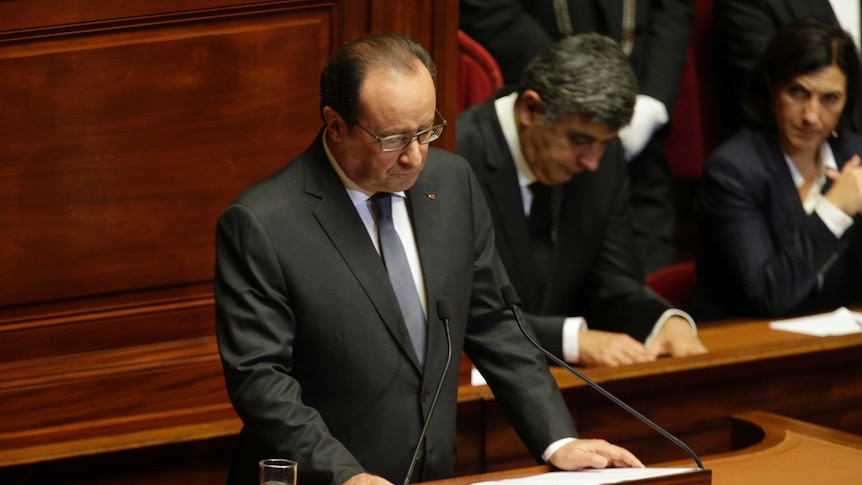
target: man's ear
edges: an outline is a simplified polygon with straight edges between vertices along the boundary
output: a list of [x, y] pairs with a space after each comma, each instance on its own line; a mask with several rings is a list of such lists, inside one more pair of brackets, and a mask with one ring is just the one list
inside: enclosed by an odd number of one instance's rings
[[329, 106], [325, 106], [322, 112], [325, 125], [327, 129], [328, 136], [335, 142], [341, 142], [347, 134], [347, 125], [343, 117], [336, 111]]
[[528, 126], [538, 121], [544, 111], [544, 107], [540, 96], [535, 90], [525, 90], [520, 96], [516, 106], [517, 119], [522, 126]]

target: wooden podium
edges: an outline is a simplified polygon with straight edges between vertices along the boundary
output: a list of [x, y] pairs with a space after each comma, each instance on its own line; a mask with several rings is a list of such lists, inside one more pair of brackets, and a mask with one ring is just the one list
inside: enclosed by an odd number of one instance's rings
[[[706, 469], [670, 476], [623, 482], [629, 484], [674, 485], [741, 485], [745, 484], [782, 485], [825, 483], [832, 485], [847, 485], [858, 484], [862, 473], [862, 437], [765, 412], [756, 411], [733, 416], [731, 435], [736, 451], [701, 457]], [[517, 478], [549, 472], [551, 467], [538, 466], [505, 471], [458, 477], [452, 479], [429, 482], [425, 485], [468, 485], [479, 482]], [[652, 465], [658, 467], [692, 467], [692, 460], [680, 460]]]

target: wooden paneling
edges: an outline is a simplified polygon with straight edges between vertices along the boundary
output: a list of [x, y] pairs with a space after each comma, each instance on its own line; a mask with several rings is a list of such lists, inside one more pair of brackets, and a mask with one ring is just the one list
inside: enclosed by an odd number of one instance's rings
[[[306, 147], [320, 126], [317, 87], [319, 72], [332, 49], [364, 31], [390, 29], [406, 32], [430, 49], [438, 63], [454, 59], [457, 2], [311, 2], [283, 1], [246, 4], [234, 1], [130, 2], [36, 1], [0, 3], [0, 115], [0, 234], [0, 275], [0, 334], [14, 324], [49, 320], [52, 314], [100, 312], [103, 300], [125, 308], [159, 303], [149, 298], [188, 299], [191, 292], [204, 303], [210, 295], [196, 290], [212, 281], [214, 224], [221, 210], [244, 188], [286, 163]], [[454, 92], [455, 74], [444, 67], [438, 80], [444, 116], [455, 117], [446, 92]], [[451, 129], [439, 144], [454, 145]]]
[[218, 22], [182, 21], [135, 30], [91, 32], [72, 39], [53, 39], [0, 49], [0, 71], [4, 71], [0, 118], [0, 156], [3, 160], [0, 199], [0, 225], [7, 227], [0, 262], [0, 306], [14, 305], [208, 281], [212, 274], [214, 225], [219, 213], [244, 187], [287, 162], [287, 154], [300, 152], [319, 129], [316, 80], [330, 49], [329, 15], [325, 9], [308, 9], [261, 16], [247, 15], [221, 18]]
[[77, 313], [68, 313], [57, 315], [46, 315], [41, 319], [5, 324], [0, 333], [0, 364], [66, 356], [81, 353], [106, 351], [119, 347], [129, 347], [210, 336], [214, 333], [214, 316], [213, 301], [211, 297], [190, 297], [192, 298], [162, 301], [158, 300], [147, 300], [147, 305], [103, 309], [96, 307]]

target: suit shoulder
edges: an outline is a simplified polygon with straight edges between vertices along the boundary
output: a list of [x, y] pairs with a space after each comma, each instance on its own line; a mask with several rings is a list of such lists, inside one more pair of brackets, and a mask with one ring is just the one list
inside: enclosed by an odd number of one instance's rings
[[301, 171], [301, 161], [295, 160], [277, 171], [254, 183], [243, 191], [234, 201], [235, 204], [252, 205], [264, 201], [271, 200], [275, 197], [281, 197], [294, 192], [293, 186], [302, 178], [294, 175]]
[[858, 153], [862, 156], [862, 135], [854, 133], [849, 133], [843, 137], [847, 145], [854, 153]]
[[475, 105], [459, 115], [457, 119], [456, 142], [456, 152], [460, 154], [468, 154], [477, 150], [477, 145], [484, 144], [481, 127], [483, 116], [485, 110], [484, 103], [479, 105]]
[[747, 172], [753, 172], [765, 166], [768, 158], [776, 155], [773, 149], [776, 142], [769, 139], [770, 135], [762, 131], [758, 131], [747, 128], [743, 128], [737, 132], [713, 151], [704, 163], [706, 171], [724, 168], [731, 168]]
[[427, 160], [423, 172], [426, 174], [433, 177], [445, 176], [447, 174], [455, 175], [459, 174], [464, 175], [468, 174], [469, 165], [466, 159], [460, 155], [441, 148], [434, 147], [430, 147]]

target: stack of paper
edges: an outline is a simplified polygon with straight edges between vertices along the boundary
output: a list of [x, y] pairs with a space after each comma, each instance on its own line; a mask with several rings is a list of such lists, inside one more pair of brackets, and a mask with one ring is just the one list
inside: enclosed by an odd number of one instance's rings
[[774, 321], [769, 324], [770, 328], [785, 331], [823, 337], [830, 336], [844, 335], [862, 332], [862, 314], [851, 311], [844, 306], [832, 312], [821, 314], [778, 321]]
[[472, 485], [606, 485], [635, 480], [679, 474], [699, 470], [695, 468], [609, 468], [607, 469], [587, 469], [576, 471], [557, 471], [527, 477], [494, 481], [479, 482]]

